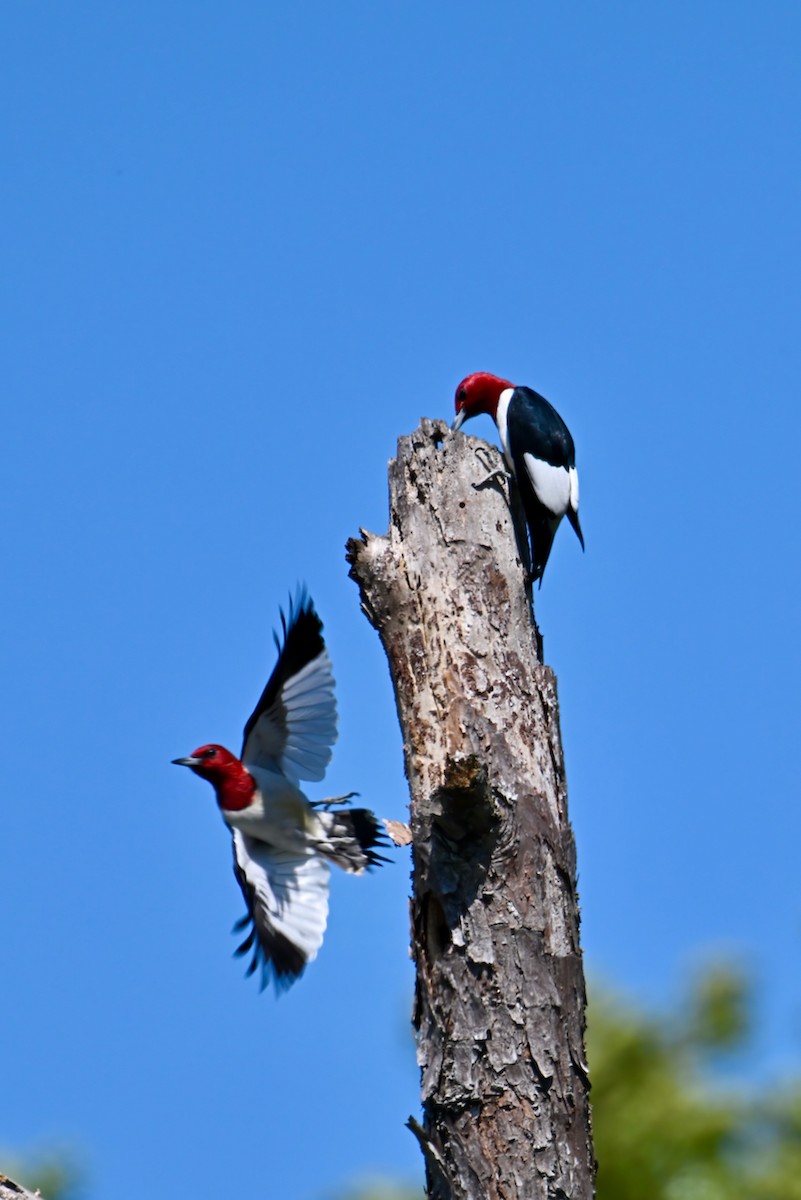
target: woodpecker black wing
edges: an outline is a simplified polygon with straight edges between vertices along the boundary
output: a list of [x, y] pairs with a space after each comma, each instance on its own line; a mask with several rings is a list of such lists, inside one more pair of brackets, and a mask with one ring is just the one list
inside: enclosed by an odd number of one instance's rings
[[552, 466], [567, 469], [575, 466], [575, 449], [572, 437], [564, 421], [548, 400], [531, 388], [519, 386], [515, 388], [509, 405], [508, 416], [509, 439], [535, 453], [539, 459]]
[[517, 387], [508, 405], [507, 428], [508, 444], [513, 467], [520, 490], [532, 544], [532, 577], [541, 579], [548, 560], [556, 530], [563, 516], [567, 516], [584, 548], [584, 541], [578, 518], [579, 491], [573, 439], [563, 419], [546, 399], [529, 387]]
[[240, 956], [253, 951], [247, 975], [261, 968], [261, 988], [266, 987], [272, 975], [279, 989], [291, 985], [315, 957], [322, 943], [327, 923], [330, 869], [325, 859], [316, 854], [304, 855], [278, 850], [235, 829], [233, 835], [234, 872], [246, 902], [248, 914], [233, 927], [239, 932], [250, 926], [249, 934], [235, 952]]
[[275, 637], [280, 656], [259, 700], [245, 727], [241, 757], [244, 764], [280, 772], [293, 780], [321, 781], [332, 754], [332, 748], [337, 736], [337, 715], [332, 668], [322, 635], [322, 623], [308, 597], [302, 596], [290, 609], [288, 621], [282, 612], [283, 644]]

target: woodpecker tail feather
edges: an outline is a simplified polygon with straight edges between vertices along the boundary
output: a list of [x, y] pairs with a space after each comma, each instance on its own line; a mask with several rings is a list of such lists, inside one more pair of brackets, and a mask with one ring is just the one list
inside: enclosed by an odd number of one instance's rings
[[584, 537], [580, 526], [578, 512], [573, 510], [571, 507], [568, 507], [566, 514], [570, 523], [574, 530], [580, 542], [583, 551], [585, 548]]
[[377, 853], [377, 849], [389, 846], [381, 826], [373, 813], [366, 809], [351, 809], [338, 812], [326, 811], [316, 813], [324, 829], [324, 837], [314, 845], [316, 850], [348, 873], [358, 873], [390, 860]]
[[541, 588], [542, 579], [552, 547], [558, 522], [538, 512], [534, 518], [527, 513], [530, 535], [532, 568], [531, 573], [532, 582], [538, 581]]

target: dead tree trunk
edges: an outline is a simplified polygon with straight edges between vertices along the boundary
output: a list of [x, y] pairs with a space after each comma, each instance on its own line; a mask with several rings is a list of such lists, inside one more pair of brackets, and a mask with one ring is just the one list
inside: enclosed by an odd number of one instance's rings
[[[422, 1078], [424, 1129], [416, 1127], [426, 1159], [428, 1196], [442, 1200], [590, 1200], [594, 1173], [583, 1043], [585, 995], [579, 939], [575, 849], [568, 818], [555, 677], [541, 662], [517, 536], [524, 537], [515, 492], [513, 520], [504, 483], [475, 487], [501, 459], [494, 447], [448, 432], [445, 423], [424, 420], [415, 434], [399, 440], [398, 457], [390, 463], [390, 528], [387, 538], [364, 533], [348, 543], [348, 556], [366, 614], [380, 635], [389, 660], [404, 743], [405, 767], [410, 786], [413, 845], [412, 934], [417, 973], [414, 1019]], [[474, 451], [484, 444], [484, 462]]]

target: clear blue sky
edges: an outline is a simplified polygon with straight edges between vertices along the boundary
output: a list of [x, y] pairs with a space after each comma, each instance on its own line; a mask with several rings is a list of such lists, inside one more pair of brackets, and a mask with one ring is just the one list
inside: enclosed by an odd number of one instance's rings
[[795, 3], [285, 3], [9, 3], [0, 14], [3, 415], [2, 552], [2, 1062], [1, 1142], [25, 1152], [61, 1140], [85, 1159], [90, 1199], [139, 1200], [143, 1177], [162, 1195], [236, 1194], [317, 1200], [363, 1171], [422, 1177], [418, 1149], [402, 1123], [419, 1102], [407, 1028], [413, 978], [407, 955], [408, 857], [367, 879], [336, 879], [327, 943], [302, 981], [280, 1001], [244, 981], [228, 930], [243, 910], [211, 790], [168, 764], [206, 739], [233, 745], [273, 663], [271, 632], [288, 591], [304, 579], [324, 619], [338, 682], [342, 734], [322, 794], [356, 788], [381, 814], [402, 817], [406, 801], [399, 734], [385, 660], [347, 575], [343, 542], [361, 526], [386, 531], [386, 460], [422, 415], [451, 417], [454, 385], [471, 370], [491, 370], [544, 391], [570, 423], [578, 448], [587, 554], [561, 530], [537, 604], [548, 659], [558, 672], [589, 969], [645, 998], [668, 1005], [686, 968], [725, 948], [754, 964], [762, 989], [760, 1050], [748, 1070], [780, 1075], [801, 1061], [798, 740], [799, 351], [801, 10]]

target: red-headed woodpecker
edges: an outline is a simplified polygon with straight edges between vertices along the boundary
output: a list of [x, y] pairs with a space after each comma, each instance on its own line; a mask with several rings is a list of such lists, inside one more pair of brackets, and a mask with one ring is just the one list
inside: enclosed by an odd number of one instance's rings
[[563, 516], [567, 516], [584, 549], [584, 541], [578, 518], [579, 490], [573, 439], [563, 420], [548, 401], [530, 388], [519, 386], [488, 373], [482, 372], [469, 375], [457, 387], [455, 397], [456, 418], [451, 429], [457, 431], [466, 420], [481, 413], [487, 413], [496, 422], [505, 458], [519, 486], [531, 541], [532, 580], [542, 579], [557, 528]]
[[309, 599], [302, 594], [290, 608], [288, 621], [282, 612], [283, 644], [275, 637], [279, 657], [264, 691], [245, 726], [241, 759], [216, 743], [200, 746], [190, 756], [174, 760], [213, 784], [221, 814], [233, 837], [234, 872], [249, 911], [235, 926], [236, 932], [253, 925], [236, 954], [254, 953], [247, 974], [261, 966], [262, 989], [273, 975], [278, 987], [291, 985], [318, 953], [327, 923], [330, 862], [355, 875], [383, 861], [374, 848], [384, 844], [376, 816], [364, 808], [330, 812], [319, 806], [348, 800], [346, 796], [312, 805], [298, 785], [300, 780], [320, 781], [324, 775], [338, 733], [332, 666], [322, 636], [322, 624]]

